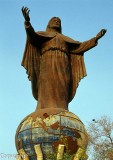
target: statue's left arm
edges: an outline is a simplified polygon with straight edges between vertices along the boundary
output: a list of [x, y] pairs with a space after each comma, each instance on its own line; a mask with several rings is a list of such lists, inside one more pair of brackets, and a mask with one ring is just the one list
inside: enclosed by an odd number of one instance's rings
[[106, 31], [107, 30], [103, 29], [96, 35], [97, 36], [87, 41], [85, 41], [79, 44], [79, 45], [76, 49], [72, 50], [72, 52], [70, 53], [80, 54], [85, 52], [96, 46], [98, 44], [98, 40], [104, 36], [106, 32]]
[[97, 36], [89, 40], [82, 43], [79, 43], [74, 46], [73, 44], [70, 48], [70, 58], [72, 71], [71, 69], [72, 82], [71, 84], [72, 86], [70, 88], [70, 92], [69, 103], [72, 100], [75, 94], [79, 83], [81, 79], [85, 77], [87, 75], [86, 72], [84, 60], [84, 55], [83, 57], [84, 52], [85, 52], [94, 47], [97, 45], [98, 41], [101, 37], [103, 37], [106, 32], [106, 30], [102, 30], [96, 35]]

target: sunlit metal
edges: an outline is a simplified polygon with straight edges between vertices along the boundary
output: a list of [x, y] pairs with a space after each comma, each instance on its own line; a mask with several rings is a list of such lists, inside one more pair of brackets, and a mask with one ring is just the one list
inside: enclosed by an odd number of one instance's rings
[[[85, 155], [86, 150], [82, 148], [79, 147], [79, 148], [75, 155], [73, 160], [80, 160], [82, 157], [82, 160], [84, 155]], [[86, 158], [83, 159], [86, 160]]]
[[20, 156], [16, 156], [21, 159], [17, 159], [20, 160], [29, 160], [29, 158], [27, 154], [25, 153], [24, 149], [19, 149], [18, 151]]
[[62, 160], [63, 156], [64, 150], [65, 145], [61, 144], [59, 144], [57, 154], [57, 160]]
[[37, 156], [37, 160], [43, 160], [43, 155], [40, 144], [36, 144], [38, 145], [34, 145], [34, 148]]

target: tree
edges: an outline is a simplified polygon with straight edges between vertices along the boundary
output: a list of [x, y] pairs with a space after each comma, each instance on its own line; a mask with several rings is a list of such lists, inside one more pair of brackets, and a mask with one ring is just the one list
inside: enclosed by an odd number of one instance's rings
[[[106, 116], [102, 116], [101, 118], [97, 120], [93, 119], [88, 125], [87, 131], [88, 131], [89, 138], [88, 151], [89, 158], [92, 158], [90, 159], [93, 160], [113, 160], [113, 123], [110, 118]], [[91, 157], [90, 156], [91, 154]]]

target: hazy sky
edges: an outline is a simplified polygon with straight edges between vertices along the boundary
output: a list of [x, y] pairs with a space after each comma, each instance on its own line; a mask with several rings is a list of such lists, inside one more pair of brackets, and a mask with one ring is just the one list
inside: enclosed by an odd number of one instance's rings
[[103, 28], [107, 29], [107, 33], [103, 38], [99, 40], [98, 46], [89, 51], [85, 53], [85, 62], [87, 73], [87, 77], [84, 78], [80, 83], [75, 97], [69, 106], [69, 110], [75, 114], [77, 114], [84, 124], [86, 124], [94, 118], [96, 119], [103, 115], [107, 115], [113, 120], [113, 76], [113, 0], [46, 0], [0, 0], [0, 159], [5, 159], [9, 159], [7, 156], [3, 158], [2, 155], [7, 154], [16, 154], [15, 141], [15, 133], [18, 126], [22, 119], [35, 110], [36, 106], [36, 102], [32, 95], [30, 82], [28, 81], [25, 69], [21, 66], [21, 62], [25, 45], [26, 37], [24, 26], [24, 19], [22, 15], [21, 10], [22, 6], [26, 6], [30, 8], [30, 12], [31, 22], [35, 30], [45, 30], [47, 24], [50, 18], [54, 16], [60, 17], [62, 21], [62, 28], [63, 34], [81, 42], [89, 39], [94, 37]]

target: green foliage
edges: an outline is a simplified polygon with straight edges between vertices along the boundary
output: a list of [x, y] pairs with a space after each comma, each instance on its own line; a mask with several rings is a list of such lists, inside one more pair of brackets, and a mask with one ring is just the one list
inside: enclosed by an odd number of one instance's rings
[[47, 158], [45, 159], [48, 160], [55, 160], [56, 158], [56, 153], [52, 154], [48, 154]]
[[[73, 155], [67, 154], [69, 153], [64, 153], [62, 160], [73, 160]], [[57, 158], [57, 157], [56, 153], [52, 154], [48, 154], [47, 158], [45, 159], [48, 160], [56, 160]]]

